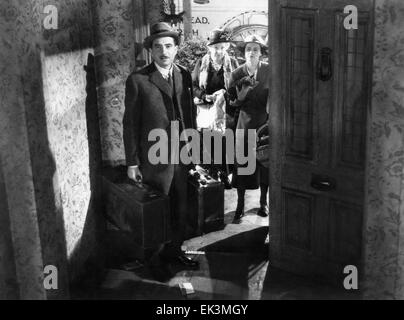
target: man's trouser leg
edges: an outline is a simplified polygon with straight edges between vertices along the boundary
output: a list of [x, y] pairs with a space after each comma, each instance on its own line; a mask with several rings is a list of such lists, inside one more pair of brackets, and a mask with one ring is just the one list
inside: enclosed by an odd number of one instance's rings
[[174, 165], [174, 175], [169, 192], [170, 202], [170, 221], [172, 240], [170, 243], [166, 244], [162, 254], [166, 256], [177, 256], [182, 254], [181, 246], [183, 242], [185, 235], [187, 212], [187, 173], [185, 169], [182, 165]]

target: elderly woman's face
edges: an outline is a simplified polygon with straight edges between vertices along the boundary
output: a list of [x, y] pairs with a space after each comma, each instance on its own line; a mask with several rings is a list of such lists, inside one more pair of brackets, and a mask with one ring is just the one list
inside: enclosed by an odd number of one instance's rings
[[261, 56], [261, 48], [259, 44], [255, 43], [248, 43], [245, 48], [245, 57], [248, 62], [254, 62], [258, 60]]
[[226, 52], [229, 47], [229, 44], [227, 43], [219, 43], [209, 46], [209, 49], [212, 57], [218, 59], [223, 58]]

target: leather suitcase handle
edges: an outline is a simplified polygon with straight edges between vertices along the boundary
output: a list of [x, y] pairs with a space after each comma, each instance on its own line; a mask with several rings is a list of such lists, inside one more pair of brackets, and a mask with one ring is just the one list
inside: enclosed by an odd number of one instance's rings
[[128, 179], [127, 177], [125, 182], [129, 184], [133, 185], [139, 188], [140, 189], [145, 190], [149, 189], [141, 182], [137, 182], [129, 178]]
[[147, 193], [147, 194], [150, 200], [151, 199], [159, 197], [159, 194], [158, 194], [147, 185], [142, 183], [143, 182], [136, 182], [131, 179], [127, 178], [128, 182], [128, 184], [134, 185], [135, 186], [141, 190]]

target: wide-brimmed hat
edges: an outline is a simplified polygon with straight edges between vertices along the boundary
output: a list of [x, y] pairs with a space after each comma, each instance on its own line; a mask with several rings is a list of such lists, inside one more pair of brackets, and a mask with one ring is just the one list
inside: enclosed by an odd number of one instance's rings
[[159, 22], [151, 26], [150, 31], [150, 36], [146, 37], [143, 43], [143, 44], [146, 49], [150, 49], [152, 45], [152, 43], [155, 39], [163, 37], [171, 37], [175, 39], [176, 44], [179, 44], [179, 33], [173, 30], [171, 26], [168, 23], [164, 22]]
[[230, 43], [231, 41], [231, 36], [229, 31], [222, 29], [217, 28], [217, 29], [212, 30], [208, 38], [208, 42], [207, 45], [213, 45], [219, 43]]
[[254, 43], [259, 44], [263, 53], [267, 51], [268, 47], [264, 40], [258, 35], [248, 35], [241, 43], [241, 41], [237, 43], [237, 47], [242, 50], [244, 51], [247, 44], [250, 43]]

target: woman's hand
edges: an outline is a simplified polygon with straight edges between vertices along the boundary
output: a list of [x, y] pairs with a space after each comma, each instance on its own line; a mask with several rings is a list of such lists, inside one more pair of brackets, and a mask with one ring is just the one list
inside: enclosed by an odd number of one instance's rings
[[205, 95], [204, 100], [208, 102], [214, 102], [215, 100], [215, 96], [213, 95]]
[[240, 91], [236, 85], [237, 96], [237, 100], [242, 101], [244, 101], [248, 93], [252, 88], [251, 86], [247, 86], [243, 85], [241, 90]]
[[214, 102], [212, 103], [216, 102], [217, 99], [220, 95], [225, 93], [225, 90], [223, 89], [219, 89], [221, 90], [218, 90], [212, 94], [211, 95], [207, 95], [205, 96], [205, 100], [209, 102]]

